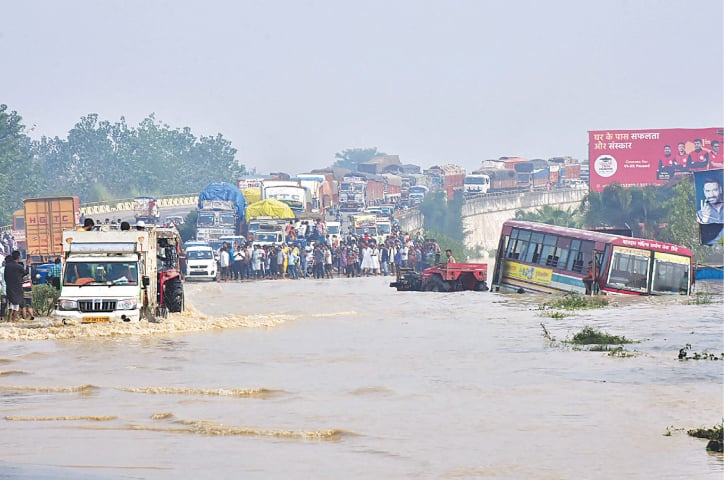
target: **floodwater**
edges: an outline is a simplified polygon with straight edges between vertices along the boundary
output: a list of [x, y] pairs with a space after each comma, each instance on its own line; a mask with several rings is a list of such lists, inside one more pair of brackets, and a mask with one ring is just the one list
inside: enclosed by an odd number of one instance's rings
[[[159, 324], [20, 327], [0, 324], [0, 479], [176, 479], [180, 478], [249, 479], [682, 479], [722, 479], [724, 456], [705, 452], [706, 441], [687, 436], [685, 429], [714, 426], [724, 417], [723, 360], [677, 360], [678, 351], [689, 343], [691, 352], [723, 354], [724, 339], [721, 285], [700, 282], [697, 287], [716, 290], [711, 304], [689, 305], [684, 297], [611, 297], [612, 307], [555, 318], [543, 315], [537, 306], [553, 297], [482, 292], [431, 293], [399, 292], [388, 286], [391, 276], [349, 279], [186, 284], [188, 310]], [[612, 357], [605, 352], [577, 351], [560, 343], [586, 326], [641, 342], [625, 346], [631, 357]], [[554, 340], [545, 337], [541, 322]]]

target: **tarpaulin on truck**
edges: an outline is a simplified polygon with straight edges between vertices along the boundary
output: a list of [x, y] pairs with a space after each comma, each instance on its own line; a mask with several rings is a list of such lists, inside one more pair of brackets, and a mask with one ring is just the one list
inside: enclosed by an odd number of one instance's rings
[[240, 220], [245, 220], [246, 199], [240, 190], [235, 186], [231, 184], [223, 182], [215, 182], [206, 186], [199, 196], [198, 204], [198, 208], [202, 208], [204, 200], [216, 200], [231, 201], [234, 205]]

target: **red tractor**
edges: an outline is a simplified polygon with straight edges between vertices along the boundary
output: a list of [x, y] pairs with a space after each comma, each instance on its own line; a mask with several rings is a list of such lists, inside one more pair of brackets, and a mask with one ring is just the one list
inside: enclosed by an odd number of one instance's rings
[[395, 288], [399, 291], [427, 291], [444, 292], [469, 290], [474, 291], [488, 291], [487, 281], [487, 264], [475, 263], [452, 263], [448, 264], [442, 264], [425, 269], [421, 274], [409, 268], [403, 268], [399, 271], [395, 282], [391, 282], [390, 286]]

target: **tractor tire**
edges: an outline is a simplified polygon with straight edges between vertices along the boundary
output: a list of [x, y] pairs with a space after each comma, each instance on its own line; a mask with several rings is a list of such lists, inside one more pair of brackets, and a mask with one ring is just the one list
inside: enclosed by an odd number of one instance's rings
[[180, 278], [176, 277], [166, 282], [164, 293], [164, 303], [163, 307], [167, 308], [169, 312], [177, 313], [184, 311], [184, 297], [183, 286]]
[[482, 282], [477, 282], [475, 289], [477, 291], [488, 291], [489, 289], [486, 282], [484, 281], [480, 281]]
[[429, 279], [425, 286], [425, 291], [440, 292], [448, 292], [452, 289], [448, 282], [443, 281], [439, 275], [436, 275]]

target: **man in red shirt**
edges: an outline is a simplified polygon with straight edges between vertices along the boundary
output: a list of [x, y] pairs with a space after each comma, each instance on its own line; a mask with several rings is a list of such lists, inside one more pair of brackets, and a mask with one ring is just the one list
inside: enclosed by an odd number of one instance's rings
[[720, 150], [720, 142], [717, 140], [713, 140], [711, 143], [711, 150], [709, 153], [709, 164], [710, 168], [714, 169], [719, 168], [724, 168], [724, 161], [719, 150]]
[[678, 165], [676, 158], [672, 153], [671, 145], [664, 145], [664, 156], [660, 160], [658, 166], [657, 175], [657, 179], [662, 180], [670, 179], [674, 174]]
[[703, 143], [701, 139], [694, 139], [694, 149], [689, 155], [687, 165], [689, 169], [696, 170], [706, 169], [709, 164], [709, 152], [708, 152], [702, 148]]
[[689, 154], [685, 151], [685, 142], [679, 142], [677, 146], [678, 150], [675, 155], [675, 159], [677, 164], [676, 171], [689, 171]]

